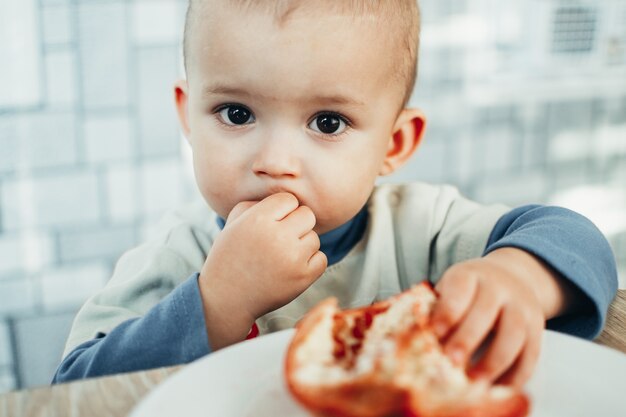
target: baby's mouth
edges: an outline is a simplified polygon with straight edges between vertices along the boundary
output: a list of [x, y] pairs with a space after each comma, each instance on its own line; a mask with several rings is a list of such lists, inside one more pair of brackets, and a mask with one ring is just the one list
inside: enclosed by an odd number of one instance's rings
[[275, 194], [282, 193], [287, 193], [292, 195], [296, 197], [300, 205], [303, 205], [303, 201], [301, 197], [297, 193], [283, 187], [273, 187], [249, 200], [252, 201], [261, 201], [270, 196]]

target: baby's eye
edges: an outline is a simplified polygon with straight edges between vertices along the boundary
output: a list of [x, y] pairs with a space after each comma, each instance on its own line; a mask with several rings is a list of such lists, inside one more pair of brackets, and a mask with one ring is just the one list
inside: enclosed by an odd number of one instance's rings
[[248, 124], [254, 122], [254, 117], [250, 110], [245, 107], [238, 105], [229, 105], [225, 106], [218, 110], [219, 115], [223, 122], [228, 125], [241, 125]]
[[324, 113], [318, 115], [309, 123], [308, 127], [312, 129], [317, 132], [325, 134], [333, 135], [337, 135], [341, 133], [346, 129], [347, 125], [346, 120], [341, 116], [337, 114], [333, 113]]

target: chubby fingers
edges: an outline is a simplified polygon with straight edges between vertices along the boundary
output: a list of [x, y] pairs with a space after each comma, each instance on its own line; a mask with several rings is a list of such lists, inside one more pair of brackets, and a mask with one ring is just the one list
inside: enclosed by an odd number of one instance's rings
[[[312, 210], [306, 206], [299, 206], [299, 207], [287, 215], [282, 221], [283, 224], [295, 231], [298, 237], [302, 238], [310, 232], [314, 227], [316, 223], [316, 219]], [[318, 249], [319, 247], [319, 238], [318, 240]]]
[[232, 223], [244, 213], [255, 206], [254, 210], [257, 215], [264, 216], [272, 220], [280, 221], [299, 207], [299, 203], [296, 197], [292, 194], [283, 192], [271, 195], [260, 201], [241, 201], [232, 208], [227, 218], [226, 224]]
[[535, 323], [527, 328], [527, 337], [522, 352], [515, 362], [512, 367], [507, 370], [503, 375], [498, 378], [499, 383], [510, 385], [517, 388], [522, 388], [532, 375], [539, 359], [543, 334], [543, 329], [545, 324], [543, 319], [539, 318]]
[[529, 380], [533, 373], [538, 361], [540, 354], [542, 338], [542, 334], [540, 331], [540, 334], [534, 337], [530, 338], [524, 350], [517, 366], [512, 371], [509, 377], [504, 378], [502, 382], [511, 385], [520, 389]]
[[481, 343], [489, 334], [498, 318], [502, 305], [494, 291], [489, 287], [485, 287], [479, 289], [472, 304], [467, 313], [458, 326], [446, 340], [444, 346], [444, 352], [458, 365], [467, 363], [471, 356]]
[[246, 211], [259, 202], [256, 201], [243, 201], [235, 205], [230, 212], [227, 217], [226, 224], [232, 223], [234, 221], [239, 217]]
[[520, 355], [528, 340], [528, 329], [522, 313], [516, 309], [507, 309], [505, 308], [499, 318], [496, 328], [496, 334], [485, 354], [469, 373], [472, 378], [477, 378], [486, 379], [493, 382], [512, 366]]
[[318, 250], [318, 251], [314, 253], [311, 257], [308, 262], [308, 275], [316, 279], [323, 274], [327, 267], [327, 259], [326, 255], [322, 252]]
[[466, 314], [471, 305], [476, 294], [478, 284], [478, 280], [474, 277], [466, 275], [462, 268], [451, 267], [443, 276], [435, 288], [439, 296], [438, 300], [434, 306], [431, 318], [433, 329], [438, 337], [442, 338], [448, 334], [462, 319]]
[[281, 192], [269, 196], [260, 201], [255, 208], [255, 210], [259, 210], [259, 214], [267, 216], [273, 220], [279, 221], [283, 219], [299, 207], [299, 201], [293, 194], [285, 192]]

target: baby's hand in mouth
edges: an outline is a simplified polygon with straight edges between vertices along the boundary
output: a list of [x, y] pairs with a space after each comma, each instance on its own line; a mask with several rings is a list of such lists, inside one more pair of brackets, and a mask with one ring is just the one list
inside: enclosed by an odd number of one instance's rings
[[326, 256], [321, 252], [319, 236], [313, 229], [316, 223], [315, 215], [309, 207], [302, 206], [293, 194], [281, 192], [269, 196], [260, 201], [244, 201], [237, 204], [230, 212], [226, 225], [214, 243], [200, 274], [201, 293], [205, 304], [210, 300], [212, 310], [218, 310], [215, 314], [229, 316], [229, 321], [236, 321], [243, 328], [252, 324], [257, 318], [290, 302], [305, 290], [322, 275], [327, 265]]

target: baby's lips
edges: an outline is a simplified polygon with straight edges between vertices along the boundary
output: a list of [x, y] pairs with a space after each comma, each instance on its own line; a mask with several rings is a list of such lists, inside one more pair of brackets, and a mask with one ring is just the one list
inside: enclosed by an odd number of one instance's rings
[[294, 197], [301, 203], [301, 199], [298, 193], [297, 193], [292, 190], [285, 187], [279, 186], [271, 186], [261, 193], [257, 194], [251, 196], [250, 201], [261, 201], [278, 194], [288, 194]]

